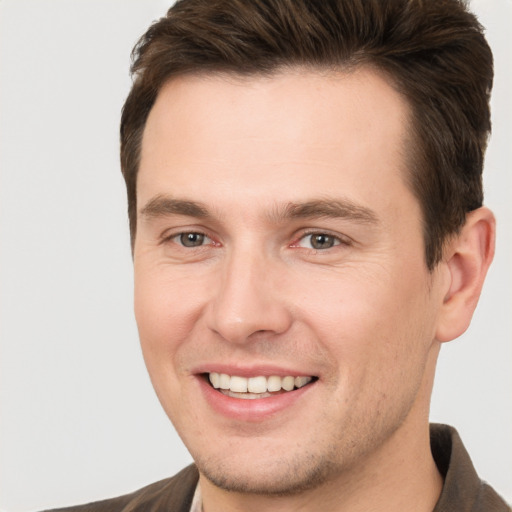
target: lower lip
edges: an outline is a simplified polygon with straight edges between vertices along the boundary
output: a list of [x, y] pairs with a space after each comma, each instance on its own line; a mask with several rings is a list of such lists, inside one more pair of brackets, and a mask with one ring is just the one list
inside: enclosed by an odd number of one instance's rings
[[264, 398], [256, 399], [243, 399], [230, 397], [215, 389], [209, 384], [203, 376], [197, 376], [203, 395], [210, 406], [214, 411], [228, 418], [248, 422], [259, 422], [286, 410], [291, 407], [314, 387], [317, 383], [312, 383], [298, 389]]

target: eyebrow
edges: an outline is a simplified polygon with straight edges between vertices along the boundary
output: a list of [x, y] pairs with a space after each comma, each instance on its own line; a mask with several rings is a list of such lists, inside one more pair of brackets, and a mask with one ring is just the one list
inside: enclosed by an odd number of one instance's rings
[[[337, 199], [325, 198], [296, 203], [292, 202], [276, 207], [267, 217], [274, 223], [280, 223], [290, 219], [337, 218], [342, 218], [365, 224], [378, 224], [378, 218], [374, 211], [369, 208], [357, 204], [347, 199]], [[158, 195], [148, 201], [140, 211], [141, 216], [151, 218], [180, 215], [204, 219], [214, 217], [204, 203], [174, 198], [168, 196]]]
[[171, 197], [159, 195], [149, 200], [146, 204], [140, 211], [141, 216], [149, 218], [162, 217], [174, 215], [181, 215], [199, 218], [206, 218], [211, 216], [206, 207], [200, 203], [192, 201], [176, 199]]
[[279, 209], [271, 216], [277, 221], [292, 218], [343, 218], [365, 224], [378, 224], [378, 218], [375, 212], [369, 208], [355, 203], [347, 199], [327, 199], [312, 200], [300, 203], [288, 203], [283, 209]]

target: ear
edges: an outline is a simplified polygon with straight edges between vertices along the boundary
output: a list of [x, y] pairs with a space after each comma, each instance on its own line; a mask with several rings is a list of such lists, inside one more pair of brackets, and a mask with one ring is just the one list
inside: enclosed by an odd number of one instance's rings
[[460, 233], [447, 244], [442, 264], [448, 274], [448, 285], [441, 308], [436, 334], [436, 338], [442, 342], [450, 341], [461, 335], [468, 327], [477, 304], [486, 274], [494, 256], [495, 236], [495, 219], [493, 214], [487, 207], [482, 207], [469, 213], [466, 218], [466, 222]]

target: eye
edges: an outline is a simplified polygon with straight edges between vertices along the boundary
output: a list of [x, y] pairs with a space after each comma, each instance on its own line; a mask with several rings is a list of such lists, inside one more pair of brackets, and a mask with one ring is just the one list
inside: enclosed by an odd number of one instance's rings
[[213, 242], [210, 238], [202, 233], [194, 232], [185, 232], [174, 236], [172, 240], [181, 245], [188, 248], [198, 247]]
[[304, 236], [300, 239], [298, 244], [299, 246], [316, 250], [322, 250], [329, 249], [337, 245], [340, 245], [341, 241], [338, 237], [325, 233], [311, 233]]

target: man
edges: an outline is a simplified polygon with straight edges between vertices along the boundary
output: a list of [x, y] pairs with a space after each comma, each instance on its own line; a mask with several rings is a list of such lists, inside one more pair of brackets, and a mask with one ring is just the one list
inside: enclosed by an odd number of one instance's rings
[[455, 430], [427, 423], [436, 362], [441, 344], [460, 336], [469, 325], [494, 249], [495, 217], [482, 204], [481, 170], [490, 125], [488, 103], [492, 82], [492, 56], [476, 20], [458, 0], [344, 0], [316, 2], [309, 0], [181, 0], [143, 36], [135, 52], [135, 82], [124, 107], [121, 128], [121, 163], [127, 187], [135, 273], [135, 309], [145, 361], [159, 400], [196, 462], [175, 477], [126, 496], [86, 506], [83, 510], [249, 511], [254, 510], [393, 511], [510, 510], [497, 494], [479, 480]]

